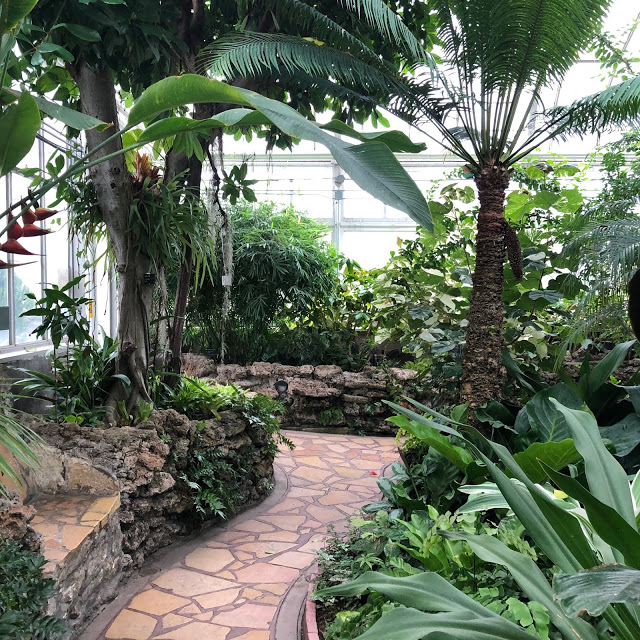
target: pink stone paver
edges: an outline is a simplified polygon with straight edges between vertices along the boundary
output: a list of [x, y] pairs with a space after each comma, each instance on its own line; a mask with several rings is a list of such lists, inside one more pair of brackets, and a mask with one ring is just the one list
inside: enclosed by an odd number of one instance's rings
[[279, 504], [254, 511], [250, 519], [241, 517], [212, 532], [197, 549], [190, 548], [178, 563], [150, 579], [98, 636], [99, 640], [276, 640], [270, 635], [277, 608], [292, 584], [314, 561], [313, 550], [322, 548], [329, 522], [341, 531], [347, 514], [378, 498], [376, 482], [385, 466], [397, 458], [395, 439], [286, 432], [286, 436], [297, 446], [293, 453], [284, 448], [275, 462], [286, 470], [289, 488]]

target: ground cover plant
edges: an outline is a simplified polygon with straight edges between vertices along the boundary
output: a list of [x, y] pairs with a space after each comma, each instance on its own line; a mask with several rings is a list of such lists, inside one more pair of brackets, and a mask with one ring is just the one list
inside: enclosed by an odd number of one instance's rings
[[[587, 409], [571, 409], [550, 398], [548, 406], [553, 415], [553, 423], [568, 430], [572, 443], [584, 464], [577, 478], [556, 471], [567, 466], [567, 460], [545, 463], [539, 456], [532, 462], [512, 455], [507, 448], [482, 437], [477, 430], [427, 409], [429, 419], [396, 404], [398, 413], [426, 428], [436, 430], [466, 443], [475, 459], [483, 462], [494, 485], [479, 490], [485, 494], [480, 501], [472, 496], [473, 506], [462, 511], [467, 513], [508, 507], [531, 537], [532, 542], [553, 565], [553, 586], [542, 568], [521, 552], [513, 552], [492, 535], [449, 532], [443, 526], [437, 535], [447, 540], [466, 541], [482, 560], [506, 568], [527, 597], [544, 606], [555, 629], [565, 638], [595, 638], [608, 631], [616, 638], [634, 638], [639, 631], [631, 607], [637, 603], [633, 590], [620, 594], [617, 579], [635, 580], [637, 564], [634, 558], [637, 534], [635, 489], [637, 478], [630, 482], [622, 466], [606, 448], [596, 421]], [[454, 589], [435, 572], [428, 571], [410, 577], [398, 578], [387, 573], [366, 573], [350, 583], [321, 590], [320, 596], [354, 596], [368, 590], [381, 593], [404, 606], [391, 609], [358, 638], [421, 638], [430, 631], [463, 632], [477, 638], [502, 637], [510, 639], [524, 637], [517, 625], [504, 616], [497, 616], [491, 606], [479, 608], [477, 602]], [[577, 614], [586, 609], [594, 618], [578, 619]], [[588, 589], [580, 592], [580, 605], [576, 607], [579, 585]], [[629, 566], [628, 575], [615, 573], [628, 570], [613, 562]], [[606, 568], [589, 571], [604, 564]], [[490, 455], [500, 461], [497, 465]]]
[[0, 638], [19, 640], [40, 639], [45, 640], [63, 637], [67, 627], [58, 617], [47, 615], [48, 599], [52, 597], [55, 591], [54, 580], [42, 578], [42, 569], [46, 561], [41, 555], [21, 548], [19, 542], [0, 538]]

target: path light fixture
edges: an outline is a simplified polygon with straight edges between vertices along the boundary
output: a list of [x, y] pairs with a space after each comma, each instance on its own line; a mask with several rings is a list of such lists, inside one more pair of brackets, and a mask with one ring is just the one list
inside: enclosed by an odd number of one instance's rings
[[288, 391], [288, 384], [286, 381], [282, 380], [277, 380], [279, 381], [276, 381], [274, 386], [279, 396], [281, 396]]

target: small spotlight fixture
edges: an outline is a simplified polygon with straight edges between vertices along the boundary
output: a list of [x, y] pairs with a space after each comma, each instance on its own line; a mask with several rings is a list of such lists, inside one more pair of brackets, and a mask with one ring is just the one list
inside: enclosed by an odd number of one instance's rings
[[287, 391], [288, 387], [288, 383], [286, 381], [282, 380], [277, 380], [279, 381], [276, 381], [274, 386], [279, 396], [283, 395]]

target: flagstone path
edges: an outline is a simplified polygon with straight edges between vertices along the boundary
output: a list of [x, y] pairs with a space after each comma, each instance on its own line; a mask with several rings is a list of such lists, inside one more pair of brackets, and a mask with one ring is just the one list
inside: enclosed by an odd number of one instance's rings
[[329, 523], [341, 529], [346, 518], [363, 505], [376, 499], [379, 493], [376, 482], [384, 467], [398, 458], [394, 439], [286, 432], [296, 446], [295, 451], [283, 450], [275, 462], [285, 473], [287, 486], [279, 502], [252, 511], [249, 518], [240, 517], [221, 528], [213, 530], [176, 563], [153, 576], [116, 614], [97, 637], [101, 640], [279, 640], [272, 636], [274, 618], [288, 589], [315, 561], [314, 550], [321, 548]]

